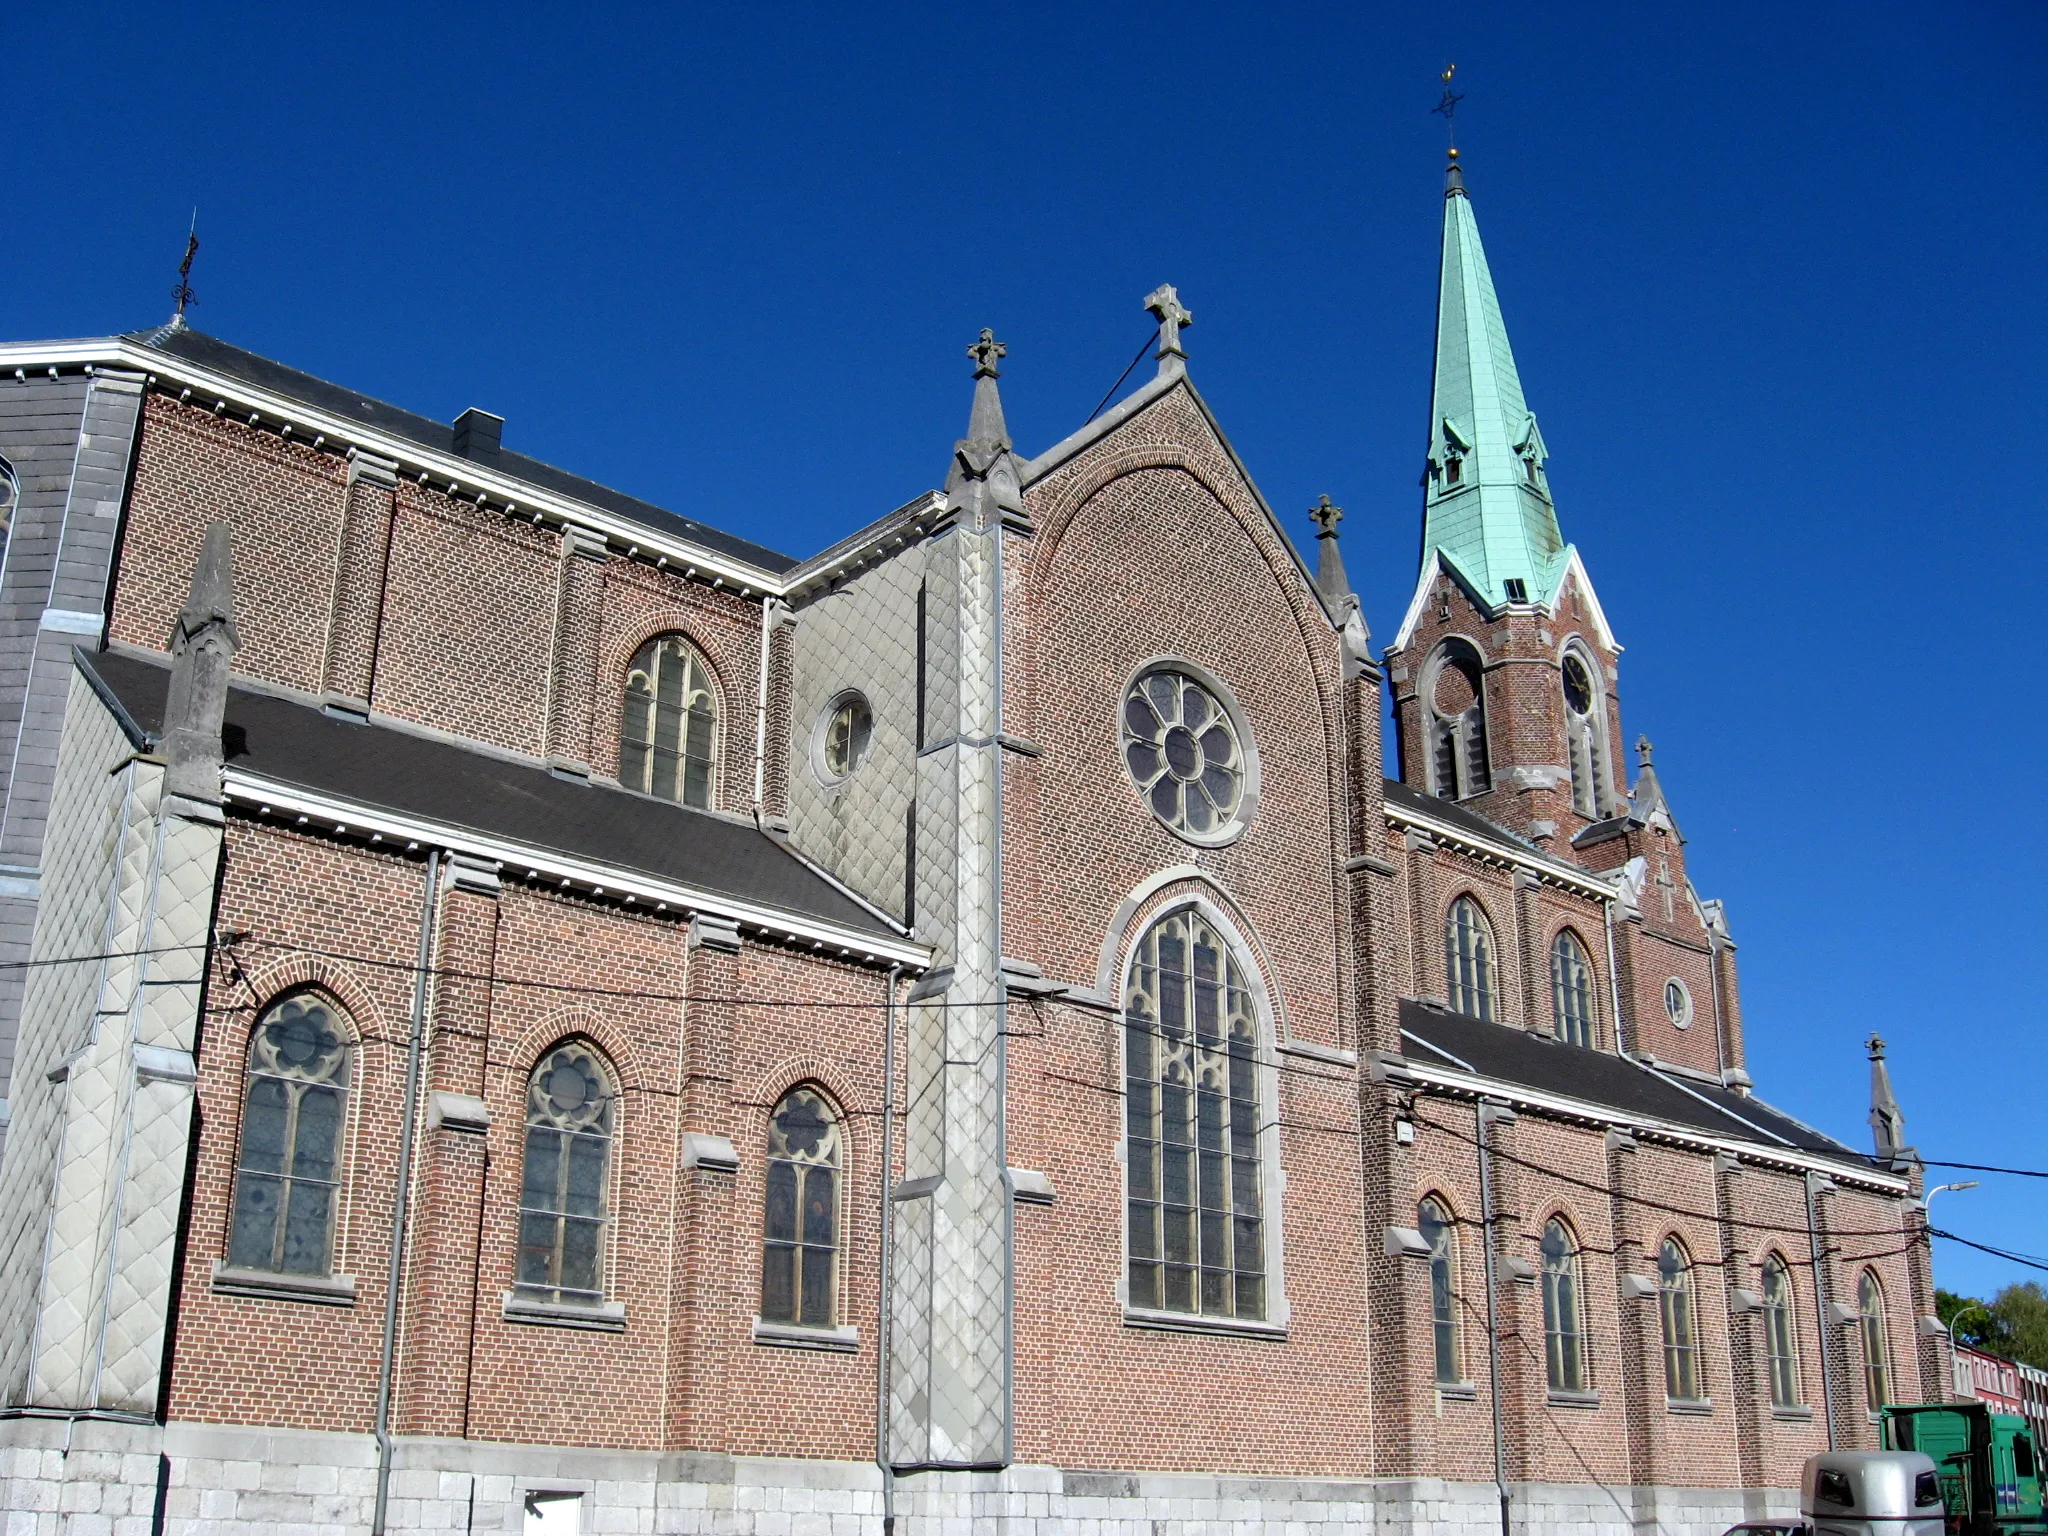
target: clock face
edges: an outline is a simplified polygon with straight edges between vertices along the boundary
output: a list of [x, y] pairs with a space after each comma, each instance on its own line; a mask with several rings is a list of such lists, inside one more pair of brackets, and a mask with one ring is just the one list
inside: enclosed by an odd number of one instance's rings
[[1566, 702], [1573, 713], [1582, 716], [1589, 713], [1593, 696], [1592, 683], [1584, 663], [1575, 655], [1566, 657], [1563, 666], [1563, 689]]

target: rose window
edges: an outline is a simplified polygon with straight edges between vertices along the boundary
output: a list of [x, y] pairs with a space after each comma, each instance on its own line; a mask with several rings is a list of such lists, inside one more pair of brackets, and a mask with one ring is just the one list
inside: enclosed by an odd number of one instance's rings
[[1239, 813], [1244, 793], [1244, 754], [1227, 710], [1209, 689], [1186, 673], [1164, 668], [1141, 676], [1132, 686], [1124, 704], [1122, 733], [1126, 765], [1155, 815], [1170, 827], [1198, 838], [1226, 831]]

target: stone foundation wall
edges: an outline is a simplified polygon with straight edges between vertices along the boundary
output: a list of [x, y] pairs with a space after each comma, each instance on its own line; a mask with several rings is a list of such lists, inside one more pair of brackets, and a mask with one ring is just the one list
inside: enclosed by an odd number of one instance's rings
[[[375, 1496], [376, 1450], [368, 1436], [176, 1423], [160, 1426], [109, 1421], [20, 1418], [0, 1421], [0, 1511], [6, 1536], [354, 1536], [369, 1530]], [[542, 1498], [548, 1531], [726, 1536], [880, 1536], [884, 1494], [879, 1470], [866, 1463], [741, 1457], [689, 1452], [635, 1453], [409, 1438], [397, 1442], [388, 1519], [390, 1531], [527, 1531], [529, 1495], [575, 1495], [567, 1504]], [[1498, 1502], [1492, 1484], [1421, 1480], [1375, 1482], [1089, 1472], [1020, 1465], [998, 1474], [922, 1474], [896, 1482], [897, 1536], [1420, 1536], [1498, 1536]], [[1733, 1522], [1795, 1512], [1794, 1492], [1534, 1484], [1514, 1488], [1515, 1536], [1716, 1536]]]

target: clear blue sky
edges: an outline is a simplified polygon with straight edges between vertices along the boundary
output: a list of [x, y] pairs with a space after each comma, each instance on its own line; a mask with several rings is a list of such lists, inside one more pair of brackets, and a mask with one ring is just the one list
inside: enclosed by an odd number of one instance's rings
[[[1652, 734], [1704, 894], [1726, 898], [1741, 949], [1751, 1061], [1765, 1095], [1857, 1146], [1868, 1146], [1863, 1036], [1887, 1036], [1912, 1135], [1927, 1156], [2045, 1168], [2042, 629], [2027, 616], [2048, 584], [2043, 475], [2048, 462], [2048, 11], [2030, 0], [1942, 5], [901, 6], [112, 8], [15, 0], [0, 22], [8, 79], [0, 177], [12, 224], [0, 257], [0, 336], [19, 339], [108, 333], [164, 320], [190, 208], [200, 205], [197, 325], [246, 347], [444, 419], [473, 404], [505, 415], [507, 444], [801, 555], [935, 484], [968, 407], [964, 345], [986, 324], [1010, 345], [1004, 392], [1019, 445], [1035, 452], [1079, 423], [1147, 335], [1139, 297], [1169, 279], [1193, 310], [1192, 371], [1270, 499], [1307, 543], [1302, 510], [1325, 491], [1348, 509], [1345, 550], [1377, 634], [1391, 636], [1415, 574], [1441, 187], [1437, 71], [1457, 59], [1467, 174], [1561, 510], [1624, 643], [1624, 727]], [[2005, 1246], [2048, 1255], [2048, 1182], [1987, 1178], [1981, 1191], [1941, 1197], [1939, 1222]], [[1983, 1291], [2029, 1272], [1942, 1244], [1941, 1283]]]

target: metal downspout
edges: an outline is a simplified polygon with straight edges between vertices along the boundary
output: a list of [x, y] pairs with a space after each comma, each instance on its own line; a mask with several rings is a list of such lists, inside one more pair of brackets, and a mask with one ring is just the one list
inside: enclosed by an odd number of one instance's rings
[[1710, 988], [1713, 1000], [1718, 1072], [1725, 1088], [1728, 1080], [1728, 1054], [1721, 993], [1720, 948], [1719, 940], [1710, 934]]
[[394, 1204], [381, 1349], [375, 1428], [378, 1456], [372, 1536], [383, 1536], [386, 1525], [393, 1446], [390, 1427], [399, 1295], [401, 1283], [423, 1047], [427, 973], [436, 918], [441, 855], [438, 849], [430, 852], [427, 866], [408, 1047], [405, 1099], [401, 1124], [398, 1180]]
[[901, 966], [892, 964], [888, 975], [883, 1064], [883, 1096], [879, 1196], [880, 1224], [877, 1337], [876, 1461], [881, 1477], [884, 1536], [893, 1536], [895, 1525], [895, 1476], [889, 1452], [889, 1410], [893, 1291], [892, 1278], [893, 1248], [893, 1113], [895, 1097], [895, 1006]]
[[1617, 1054], [1628, 1055], [1623, 1026], [1624, 1020], [1616, 959], [1613, 919], [1613, 898], [1603, 900], [1603, 912], [1610, 991], [1614, 1015], [1615, 1042]]
[[1809, 1173], [1803, 1181], [1813, 1280], [1816, 1318], [1822, 1379], [1824, 1415], [1828, 1450], [1836, 1449], [1836, 1413], [1830, 1365], [1828, 1308], [1828, 1288], [1825, 1284], [1822, 1252], [1818, 1232], [1813, 1175]]
[[1483, 1233], [1483, 1279], [1486, 1288], [1491, 1417], [1493, 1440], [1494, 1478], [1498, 1492], [1501, 1536], [1511, 1536], [1511, 1495], [1507, 1481], [1498, 1316], [1497, 1261], [1494, 1240], [1495, 1219], [1489, 1133], [1496, 1120], [1513, 1113], [1498, 1106], [1482, 1103], [1477, 1110], [1478, 1129], [1477, 1146]]
[[771, 641], [778, 600], [767, 596], [762, 603], [760, 661], [753, 777], [753, 808], [757, 825], [764, 816], [766, 731], [771, 655]]

